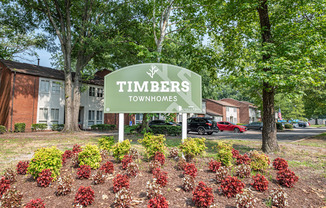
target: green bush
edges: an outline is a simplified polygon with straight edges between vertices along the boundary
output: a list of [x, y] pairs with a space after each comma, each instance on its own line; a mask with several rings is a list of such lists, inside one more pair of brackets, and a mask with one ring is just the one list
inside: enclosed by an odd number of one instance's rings
[[277, 130], [283, 130], [283, 126], [282, 123], [277, 122], [276, 125]]
[[38, 177], [39, 173], [46, 169], [50, 169], [52, 173], [52, 178], [56, 179], [60, 172], [60, 168], [62, 167], [62, 156], [63, 152], [58, 149], [56, 148], [58, 147], [52, 146], [54, 147], [41, 148], [37, 149], [34, 154], [34, 156], [29, 163], [28, 172], [30, 174], [35, 178]]
[[25, 130], [26, 124], [24, 123], [15, 123], [14, 126], [15, 129], [14, 132], [25, 132]]
[[218, 152], [217, 152], [216, 156], [216, 160], [220, 161], [224, 166], [231, 166], [232, 164], [233, 155], [232, 152], [232, 146], [233, 145], [222, 142], [218, 142], [217, 147], [216, 147]]
[[285, 124], [285, 129], [293, 129], [293, 125], [291, 124]]
[[47, 128], [47, 124], [43, 124], [41, 123], [39, 124], [32, 124], [31, 127], [32, 131], [43, 130], [45, 130]]
[[181, 135], [182, 131], [182, 127], [180, 126], [164, 125], [154, 125], [150, 127], [152, 131], [153, 134], [158, 134], [171, 135], [176, 136]]
[[188, 138], [184, 140], [184, 142], [178, 147], [185, 156], [188, 161], [190, 161], [197, 156], [203, 154], [207, 148], [205, 144], [205, 138]]
[[0, 134], [6, 133], [7, 131], [5, 126], [1, 125], [0, 126]]
[[112, 148], [114, 144], [114, 137], [112, 136], [108, 137], [104, 136], [105, 137], [100, 138], [98, 142], [99, 142], [99, 148], [102, 149], [107, 150], [109, 153]]
[[124, 132], [127, 134], [135, 133], [139, 132], [141, 125], [139, 124], [130, 126], [128, 125], [124, 126]]
[[93, 130], [101, 130], [99, 131], [108, 130], [112, 130], [116, 128], [116, 125], [110, 124], [95, 124], [97, 125], [92, 125], [91, 128]]
[[89, 165], [92, 169], [96, 169], [100, 167], [100, 163], [102, 160], [99, 148], [95, 145], [87, 144], [83, 149], [78, 155], [79, 166], [80, 165]]
[[257, 152], [259, 151], [253, 150], [255, 151], [250, 151], [249, 154], [251, 161], [250, 165], [252, 170], [261, 171], [262, 171], [266, 170], [269, 166], [269, 160], [268, 156], [267, 156], [263, 153]]
[[53, 132], [54, 131], [62, 131], [64, 127], [64, 124], [52, 124], [51, 128]]
[[124, 155], [130, 154], [129, 153], [129, 151], [131, 147], [130, 141], [127, 139], [122, 142], [119, 142], [114, 145], [112, 149], [113, 151], [113, 156], [119, 161], [121, 161], [123, 159]]
[[165, 143], [166, 139], [165, 139], [164, 135], [154, 135], [151, 133], [145, 133], [144, 136], [145, 137], [137, 142], [141, 143], [145, 148], [145, 153], [148, 159], [152, 159], [154, 156], [156, 152], [160, 152], [164, 154], [166, 147]]

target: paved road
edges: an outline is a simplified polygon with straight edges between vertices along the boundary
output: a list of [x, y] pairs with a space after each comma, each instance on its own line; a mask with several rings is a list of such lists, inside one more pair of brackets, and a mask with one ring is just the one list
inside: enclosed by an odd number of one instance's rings
[[[293, 141], [317, 135], [326, 132], [326, 127], [318, 128], [314, 128], [308, 127], [306, 128], [296, 128], [292, 130], [287, 130], [283, 132], [279, 132], [277, 133], [277, 137], [279, 141]], [[248, 131], [244, 133], [242, 133], [225, 132], [213, 133], [213, 135], [206, 135], [204, 136], [208, 139], [233, 139], [254, 140], [261, 140], [262, 136], [261, 131], [251, 130]], [[198, 134], [192, 132], [188, 134], [189, 137], [193, 137], [198, 136]]]

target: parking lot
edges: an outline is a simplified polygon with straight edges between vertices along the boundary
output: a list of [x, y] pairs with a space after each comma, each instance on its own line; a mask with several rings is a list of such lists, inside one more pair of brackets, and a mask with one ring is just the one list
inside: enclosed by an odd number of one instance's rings
[[[290, 130], [285, 130], [281, 132], [277, 132], [277, 137], [279, 141], [292, 141], [299, 140], [304, 138], [313, 136], [326, 132], [326, 127], [317, 128], [307, 127], [305, 128], [297, 128]], [[236, 133], [224, 131], [225, 132], [214, 133], [211, 135], [206, 135], [204, 136], [208, 139], [233, 139], [254, 140], [261, 140], [262, 138], [262, 132], [257, 130], [249, 130], [244, 133]], [[201, 136], [196, 133], [193, 132], [188, 134], [189, 137], [192, 137]]]

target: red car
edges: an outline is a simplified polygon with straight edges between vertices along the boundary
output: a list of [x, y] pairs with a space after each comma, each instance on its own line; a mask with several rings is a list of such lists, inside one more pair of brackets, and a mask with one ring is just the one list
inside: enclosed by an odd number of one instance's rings
[[234, 124], [230, 122], [224, 121], [219, 121], [221, 122], [217, 122], [217, 125], [220, 131], [234, 131], [236, 133], [240, 133], [240, 132], [242, 133], [248, 130], [245, 128], [247, 127], [243, 126]]

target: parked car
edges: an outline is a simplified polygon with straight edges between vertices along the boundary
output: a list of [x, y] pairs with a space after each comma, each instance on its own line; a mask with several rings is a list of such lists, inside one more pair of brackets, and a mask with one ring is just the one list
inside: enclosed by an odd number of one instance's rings
[[163, 120], [153, 120], [149, 122], [149, 127], [151, 127], [153, 125], [171, 125], [176, 126], [177, 124], [176, 123]]
[[253, 123], [248, 123], [250, 124], [245, 125], [247, 129], [248, 130], [253, 129], [257, 130], [261, 130], [262, 132], [263, 127], [263, 123], [261, 122], [251, 122]]
[[240, 133], [240, 132], [242, 133], [246, 131], [248, 129], [245, 126], [237, 125], [233, 123], [225, 121], [222, 121], [217, 123], [217, 127], [218, 127], [220, 131], [234, 131], [236, 133]]
[[298, 128], [299, 126], [300, 125], [296, 122], [294, 122], [292, 123], [293, 127], [294, 128]]
[[300, 121], [298, 123], [299, 127], [309, 127], [309, 123], [308, 122]]
[[187, 132], [198, 132], [198, 134], [203, 135], [206, 133], [209, 135], [213, 134], [214, 132], [217, 133], [219, 132], [219, 128], [217, 126], [216, 122], [211, 119], [212, 118], [204, 117], [193, 117], [187, 119]]

